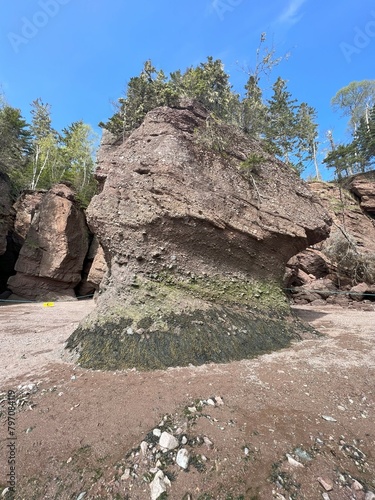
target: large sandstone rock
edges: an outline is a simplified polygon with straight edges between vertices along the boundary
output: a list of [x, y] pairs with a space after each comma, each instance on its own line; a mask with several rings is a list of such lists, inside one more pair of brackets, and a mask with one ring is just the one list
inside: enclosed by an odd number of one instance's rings
[[15, 267], [17, 274], [9, 279], [8, 285], [14, 294], [30, 299], [53, 300], [57, 298], [75, 297], [74, 288], [80, 281], [83, 262], [88, 249], [88, 232], [83, 211], [76, 204], [73, 191], [65, 185], [59, 184], [48, 191], [43, 197], [34, 215], [25, 240]]
[[87, 212], [90, 229], [97, 235], [109, 267], [107, 278], [103, 284], [99, 310], [73, 334], [67, 347], [79, 350], [81, 364], [85, 366], [119, 368], [134, 366], [150, 368], [242, 358], [287, 344], [296, 332], [282, 319], [288, 308], [280, 286], [286, 263], [291, 256], [328, 236], [330, 219], [308, 188], [291, 169], [262, 150], [259, 144], [229, 127], [212, 125], [205, 110], [194, 103], [188, 103], [180, 109], [158, 108], [148, 114], [143, 124], [123, 143], [117, 144], [107, 133], [102, 143], [98, 160], [97, 177], [101, 185], [101, 193], [93, 198]]

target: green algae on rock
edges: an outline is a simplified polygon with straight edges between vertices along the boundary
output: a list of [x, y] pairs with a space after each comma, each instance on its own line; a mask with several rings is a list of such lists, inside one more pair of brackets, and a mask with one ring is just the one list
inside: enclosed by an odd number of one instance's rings
[[201, 278], [180, 280], [164, 277], [163, 281], [140, 281], [137, 288], [127, 297], [122, 297], [116, 304], [80, 325], [68, 341], [67, 349], [77, 352], [80, 365], [87, 368], [116, 370], [136, 367], [143, 370], [160, 369], [174, 366], [199, 365], [212, 362], [220, 363], [248, 358], [288, 346], [292, 340], [298, 340], [301, 325], [287, 319], [289, 310], [282, 290], [273, 283], [210, 280]]

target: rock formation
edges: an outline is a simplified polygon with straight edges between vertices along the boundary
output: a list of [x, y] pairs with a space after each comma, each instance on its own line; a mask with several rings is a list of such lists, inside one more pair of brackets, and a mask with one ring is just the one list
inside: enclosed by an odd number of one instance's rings
[[367, 173], [361, 174], [349, 179], [347, 183], [348, 190], [359, 198], [360, 206], [364, 212], [375, 218], [375, 170]]
[[75, 297], [74, 288], [80, 281], [83, 262], [88, 249], [88, 232], [83, 211], [78, 206], [75, 200], [73, 191], [67, 186], [63, 184], [58, 184], [49, 190], [43, 197], [32, 219], [26, 238], [15, 267], [17, 274], [9, 278], [8, 286], [13, 293], [22, 297], [30, 299], [53, 300], [60, 298]]
[[13, 238], [17, 244], [21, 247], [24, 243], [34, 215], [38, 210], [42, 200], [47, 191], [43, 190], [24, 190], [13, 205], [15, 215], [13, 229]]
[[[318, 196], [333, 220], [333, 226], [329, 238], [323, 242], [294, 256], [288, 263], [285, 278], [285, 287], [293, 289], [291, 296], [294, 302], [301, 304], [311, 303], [316, 305], [324, 300], [331, 303], [347, 306], [352, 302], [358, 302], [364, 299], [375, 300], [372, 296], [375, 289], [375, 177], [374, 172], [352, 176], [345, 181], [341, 187], [335, 183], [314, 182], [310, 184], [310, 188]], [[358, 307], [355, 303], [350, 306]]]
[[99, 368], [120, 368], [131, 367], [150, 368], [239, 359], [285, 345], [297, 335], [295, 325], [284, 322], [287, 306], [280, 284], [288, 258], [328, 236], [330, 219], [314, 195], [292, 170], [261, 149], [260, 145], [230, 127], [216, 124], [203, 108], [192, 102], [186, 102], [180, 109], [158, 108], [148, 114], [143, 124], [124, 142], [116, 143], [109, 134], [104, 135], [98, 160], [97, 177], [102, 192], [91, 201], [87, 211], [88, 222], [103, 248], [109, 269], [99, 301], [99, 309], [69, 338], [68, 349], [77, 350], [81, 365]]
[[99, 286], [101, 283], [107, 270], [107, 267], [103, 250], [95, 236], [94, 236], [90, 245], [88, 253], [85, 259], [82, 275], [82, 280], [75, 291], [79, 297], [85, 297], [93, 294], [99, 290]]

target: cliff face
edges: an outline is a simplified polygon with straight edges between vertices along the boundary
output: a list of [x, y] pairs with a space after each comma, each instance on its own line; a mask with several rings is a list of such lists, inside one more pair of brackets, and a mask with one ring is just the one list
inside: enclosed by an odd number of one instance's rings
[[291, 296], [296, 303], [304, 304], [309, 303], [321, 303], [323, 299], [330, 303], [353, 307], [370, 307], [367, 301], [357, 304], [365, 299], [374, 300], [375, 286], [375, 172], [370, 172], [347, 178], [340, 188], [338, 184], [319, 182], [311, 183], [310, 188], [320, 200], [332, 218], [333, 222], [332, 230], [328, 239], [310, 249], [303, 251], [288, 262], [284, 286], [293, 288]]
[[97, 177], [101, 185], [101, 193], [93, 198], [87, 212], [89, 226], [103, 247], [109, 271], [99, 303], [99, 311], [77, 330], [68, 343], [72, 350], [79, 346], [80, 362], [88, 366], [117, 368], [130, 366], [155, 367], [242, 358], [287, 343], [294, 334], [277, 315], [285, 313], [286, 305], [279, 286], [287, 260], [306, 247], [328, 237], [330, 221], [323, 208], [304, 183], [287, 167], [262, 150], [257, 143], [228, 127], [215, 125], [202, 107], [187, 102], [181, 109], [158, 108], [148, 114], [143, 124], [123, 143], [114, 145], [109, 136], [104, 137], [98, 160]]

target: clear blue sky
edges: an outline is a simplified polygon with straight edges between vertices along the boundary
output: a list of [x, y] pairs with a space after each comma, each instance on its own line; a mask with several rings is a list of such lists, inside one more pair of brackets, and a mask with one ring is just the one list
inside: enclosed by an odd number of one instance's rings
[[[29, 119], [30, 102], [39, 97], [52, 105], [53, 126], [59, 130], [80, 118], [97, 129], [98, 121], [107, 119], [112, 113], [111, 103], [121, 95], [129, 78], [139, 74], [144, 61], [150, 58], [156, 67], [161, 68], [167, 73], [203, 62], [209, 54], [222, 60], [236, 90], [241, 92], [247, 76], [241, 71], [241, 66], [253, 66], [261, 32], [267, 32], [268, 40], [273, 42], [279, 56], [291, 51], [290, 59], [276, 68], [273, 77], [279, 75], [288, 80], [289, 89], [298, 101], [305, 101], [317, 109], [322, 141], [328, 129], [332, 129], [336, 140], [345, 141], [346, 120], [331, 112], [330, 100], [337, 90], [354, 80], [375, 79], [375, 3], [371, 0], [273, 0], [259, 2], [252, 0], [192, 0], [186, 1], [146, 0], [15, 0], [2, 3], [0, 21], [0, 83], [10, 105], [21, 109], [25, 118]], [[313, 174], [313, 168], [309, 167], [305, 174]]]

